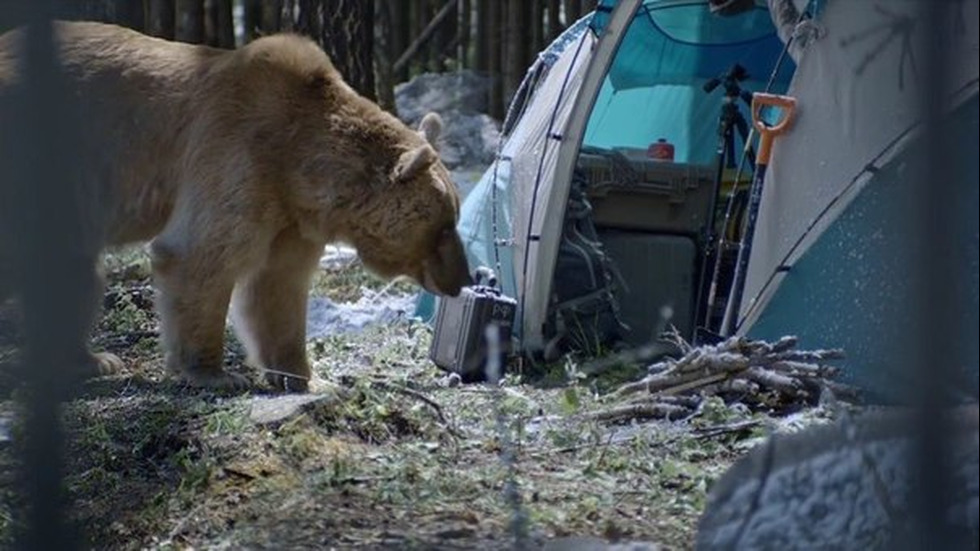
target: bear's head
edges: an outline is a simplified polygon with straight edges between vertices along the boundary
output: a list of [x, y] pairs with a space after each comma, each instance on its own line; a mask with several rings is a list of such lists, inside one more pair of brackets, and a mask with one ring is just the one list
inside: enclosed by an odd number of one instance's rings
[[228, 80], [244, 92], [237, 102], [222, 102], [221, 109], [233, 109], [235, 120], [245, 120], [253, 138], [252, 153], [257, 163], [273, 173], [269, 180], [282, 180], [285, 174], [293, 175], [282, 186], [302, 231], [314, 239], [340, 240], [353, 244], [366, 268], [385, 278], [408, 276], [434, 294], [455, 296], [471, 281], [465, 254], [456, 228], [460, 205], [459, 194], [434, 145], [443, 124], [434, 112], [426, 115], [414, 130], [349, 87], [323, 51], [309, 39], [284, 34], [260, 38], [235, 52], [236, 58], [229, 58]]
[[459, 214], [460, 198], [456, 187], [433, 145], [441, 130], [441, 119], [433, 112], [423, 117], [416, 135], [398, 148], [395, 163], [384, 166], [383, 184], [376, 187], [373, 203], [377, 206], [363, 220], [352, 240], [364, 265], [382, 277], [408, 276], [434, 294], [457, 296], [462, 287], [471, 283], [468, 265], [461, 239], [456, 229]]

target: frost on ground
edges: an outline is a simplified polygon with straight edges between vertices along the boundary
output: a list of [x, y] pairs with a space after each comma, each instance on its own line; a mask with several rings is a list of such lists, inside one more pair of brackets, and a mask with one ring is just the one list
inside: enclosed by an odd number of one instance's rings
[[[582, 358], [569, 357], [545, 366], [514, 365], [500, 386], [459, 384], [427, 360], [431, 328], [410, 320], [346, 326], [324, 322], [307, 346], [316, 376], [325, 382], [324, 394], [300, 399], [270, 395], [259, 388], [247, 395], [225, 395], [182, 388], [165, 378], [146, 257], [139, 252], [107, 258], [110, 286], [94, 343], [123, 357], [127, 372], [89, 382], [65, 410], [69, 441], [68, 486], [74, 516], [94, 547], [110, 549], [256, 548], [364, 548], [511, 549], [514, 510], [505, 490], [515, 480], [527, 541], [537, 544], [565, 536], [657, 542], [668, 549], [689, 549], [710, 486], [755, 438], [792, 427], [778, 425], [765, 409], [753, 409], [717, 398], [676, 401], [688, 413], [672, 420], [624, 416], [611, 391], [648, 374], [644, 366], [616, 365], [597, 373], [586, 372]], [[418, 288], [401, 282], [392, 286], [365, 273], [349, 252], [328, 250], [312, 291], [314, 302], [352, 311], [378, 295], [411, 297]], [[12, 445], [0, 444], [0, 547], [18, 524], [17, 464]], [[241, 350], [229, 331], [227, 366], [253, 376], [243, 365]], [[9, 418], [15, 435], [18, 417], [10, 415], [15, 388], [4, 388], [0, 398], [0, 418]], [[795, 424], [824, 423], [833, 412], [806, 408]], [[500, 455], [507, 450], [514, 456], [514, 470], [505, 468]], [[0, 362], [10, 357], [0, 348]]]

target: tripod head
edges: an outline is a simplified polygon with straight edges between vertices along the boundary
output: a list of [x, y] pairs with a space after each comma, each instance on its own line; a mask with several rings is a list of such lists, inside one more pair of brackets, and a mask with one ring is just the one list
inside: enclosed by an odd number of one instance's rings
[[707, 81], [703, 86], [703, 90], [707, 93], [712, 93], [719, 85], [723, 86], [724, 96], [731, 101], [740, 98], [747, 104], [751, 106], [752, 96], [751, 92], [742, 89], [739, 83], [747, 79], [749, 75], [746, 69], [736, 62], [730, 69], [718, 77], [713, 78]]

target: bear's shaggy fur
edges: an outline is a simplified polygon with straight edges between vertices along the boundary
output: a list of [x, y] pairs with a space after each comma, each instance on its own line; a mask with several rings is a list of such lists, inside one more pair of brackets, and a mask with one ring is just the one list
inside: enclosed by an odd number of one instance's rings
[[[465, 256], [455, 227], [459, 209], [458, 193], [432, 145], [442, 126], [437, 115], [429, 114], [414, 131], [347, 86], [322, 50], [305, 38], [286, 34], [263, 37], [237, 50], [223, 50], [156, 39], [119, 26], [87, 22], [58, 22], [55, 26], [63, 67], [81, 108], [83, 127], [80, 173], [85, 195], [103, 199], [86, 201], [89, 217], [100, 221], [98, 245], [83, 253], [94, 261], [103, 246], [149, 241], [167, 368], [194, 384], [204, 386], [239, 386], [244, 382], [222, 369], [224, 324], [230, 307], [234, 326], [255, 365], [268, 371], [294, 375], [301, 388], [311, 375], [305, 349], [306, 304], [311, 277], [326, 242], [341, 241], [352, 244], [367, 267], [383, 277], [409, 276], [436, 294], [456, 295], [469, 279]], [[0, 98], [16, 89], [21, 78], [19, 49], [23, 31], [18, 29], [0, 36]], [[0, 239], [0, 274], [12, 279], [8, 256]], [[94, 356], [101, 369], [118, 368], [118, 359], [105, 354]], [[10, 282], [0, 281], [0, 302], [15, 286]], [[291, 377], [269, 377], [281, 387]]]

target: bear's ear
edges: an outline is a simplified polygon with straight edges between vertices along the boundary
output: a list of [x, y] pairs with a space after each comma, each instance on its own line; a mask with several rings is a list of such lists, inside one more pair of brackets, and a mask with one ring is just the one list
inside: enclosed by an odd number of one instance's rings
[[398, 161], [392, 171], [392, 180], [396, 182], [400, 182], [412, 179], [422, 171], [429, 168], [439, 157], [432, 147], [428, 145], [424, 145], [405, 152], [400, 156]]
[[430, 144], [434, 146], [436, 145], [436, 141], [442, 132], [443, 124], [441, 117], [436, 112], [429, 112], [424, 116], [420, 122], [418, 130], [419, 134]]
[[313, 92], [320, 93], [326, 89], [329, 81], [328, 75], [323, 71], [317, 71], [307, 77], [307, 85]]

